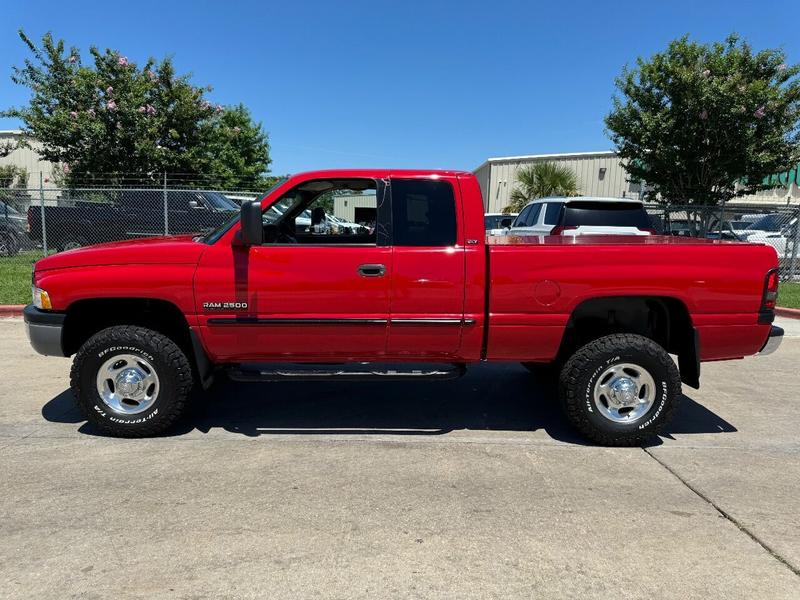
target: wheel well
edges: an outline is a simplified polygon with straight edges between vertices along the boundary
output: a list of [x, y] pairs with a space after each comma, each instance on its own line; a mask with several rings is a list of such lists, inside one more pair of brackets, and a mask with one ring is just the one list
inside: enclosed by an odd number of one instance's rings
[[606, 297], [587, 300], [576, 307], [569, 318], [559, 351], [559, 359], [565, 360], [583, 345], [606, 335], [618, 333], [633, 333], [652, 339], [670, 353], [678, 356], [682, 380], [689, 386], [699, 387], [699, 361], [696, 336], [688, 310], [683, 302], [673, 297]]
[[62, 345], [65, 355], [74, 354], [91, 336], [105, 328], [116, 325], [136, 325], [157, 331], [167, 336], [178, 345], [192, 362], [194, 358], [188, 323], [178, 307], [168, 301], [140, 298], [119, 298], [115, 299], [94, 299], [78, 301], [69, 306], [66, 315], [62, 337]]

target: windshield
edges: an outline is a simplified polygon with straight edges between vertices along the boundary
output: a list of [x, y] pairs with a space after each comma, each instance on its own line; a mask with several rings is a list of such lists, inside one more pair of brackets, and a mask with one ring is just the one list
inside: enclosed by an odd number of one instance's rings
[[779, 231], [783, 222], [780, 214], [775, 213], [773, 214], [766, 215], [758, 219], [749, 225], [745, 230]]
[[[207, 244], [213, 244], [239, 220], [240, 216], [240, 212], [237, 206], [235, 212], [220, 226], [204, 235], [194, 238], [198, 241], [201, 241]], [[274, 185], [269, 188], [265, 193], [260, 196], [259, 200], [260, 200], [272, 193], [279, 186], [286, 182], [287, 178], [285, 177], [277, 180]], [[230, 200], [226, 198], [230, 203]]]
[[236, 203], [224, 195], [218, 192], [203, 192], [203, 197], [212, 208], [223, 211], [238, 211], [239, 207]]
[[502, 222], [505, 218], [510, 223], [513, 219], [513, 215], [488, 215], [484, 217], [485, 229], [498, 229], [503, 227]]

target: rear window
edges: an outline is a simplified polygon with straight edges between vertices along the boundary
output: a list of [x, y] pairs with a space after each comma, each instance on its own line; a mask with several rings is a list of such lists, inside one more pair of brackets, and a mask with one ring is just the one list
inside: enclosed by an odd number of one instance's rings
[[453, 246], [456, 241], [456, 225], [455, 202], [452, 186], [445, 181], [421, 180], [391, 180], [392, 223], [393, 245], [398, 246]]
[[572, 202], [567, 204], [563, 213], [561, 226], [604, 226], [633, 227], [641, 229], [651, 229], [652, 225], [647, 213], [641, 205], [633, 203], [597, 202], [589, 201], [585, 202]]

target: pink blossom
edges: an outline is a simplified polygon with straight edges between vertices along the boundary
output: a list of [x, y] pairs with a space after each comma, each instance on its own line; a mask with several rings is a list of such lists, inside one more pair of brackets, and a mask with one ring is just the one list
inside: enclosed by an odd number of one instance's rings
[[70, 116], [73, 120], [78, 118], [78, 112], [76, 111], [71, 111], [70, 114]]
[[156, 108], [149, 104], [145, 106], [145, 112], [150, 116], [152, 116], [156, 114]]
[[200, 108], [204, 109], [202, 110], [207, 110], [211, 108], [211, 104], [208, 101], [204, 100], [199, 103]]
[[106, 89], [106, 94], [108, 95], [112, 95], [114, 91], [113, 87], [112, 86], [108, 86]]
[[117, 110], [117, 105], [114, 100], [109, 100], [106, 105], [107, 109], [113, 111]]
[[117, 61], [119, 66], [126, 67], [129, 65], [127, 57], [123, 56], [119, 56]]
[[68, 174], [70, 171], [70, 167], [68, 163], [64, 163], [62, 167], [62, 171], [66, 174]]
[[784, 71], [788, 68], [787, 67], [786, 63], [782, 63], [777, 66], [778, 71]]
[[73, 63], [73, 64], [77, 62], [78, 58], [75, 54], [69, 56], [68, 61], [69, 63]]
[[712, 72], [708, 69], [705, 69], [702, 73], [703, 77], [707, 78], [710, 77], [711, 73]]
[[708, 116], [708, 114], [706, 110], [704, 110], [700, 113], [699, 118], [702, 120], [707, 120]]
[[754, 116], [759, 119], [761, 119], [766, 116], [766, 111], [764, 106], [761, 106], [754, 112]]
[[241, 128], [237, 126], [236, 125], [233, 129], [234, 132], [238, 134], [241, 130]]
[[140, 113], [144, 113], [146, 110], [145, 106], [141, 106], [138, 108], [138, 112]]
[[223, 112], [224, 110], [223, 106], [218, 104], [215, 109], [218, 114]]
[[91, 116], [92, 117], [96, 116], [94, 115], [96, 114], [94, 109], [92, 108], [91, 108], [87, 110], [87, 114]]
[[152, 80], [155, 80], [157, 77], [156, 73], [150, 70], [147, 70], [146, 73], [148, 77]]

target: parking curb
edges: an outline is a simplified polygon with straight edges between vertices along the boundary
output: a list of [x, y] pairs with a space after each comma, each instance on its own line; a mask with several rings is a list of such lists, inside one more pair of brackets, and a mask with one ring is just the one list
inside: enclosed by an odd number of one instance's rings
[[780, 307], [776, 307], [775, 310], [776, 315], [783, 317], [791, 318], [796, 319], [800, 319], [800, 309], [788, 308]]
[[0, 305], [0, 317], [19, 317], [23, 315], [23, 310], [26, 305]]

